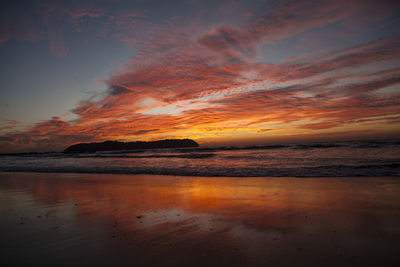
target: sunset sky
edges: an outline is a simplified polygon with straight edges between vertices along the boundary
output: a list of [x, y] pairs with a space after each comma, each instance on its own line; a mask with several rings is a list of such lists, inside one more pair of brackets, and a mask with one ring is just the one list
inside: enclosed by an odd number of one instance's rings
[[173, 138], [191, 138], [203, 145], [256, 144], [302, 140], [373, 138], [392, 138], [400, 136], [400, 1], [339, 0], [329, 1], [257, 1], [205, 1], [197, 0], [175, 1], [116, 0], [90, 1], [28, 1], [5, 0], [0, 3], [0, 152], [42, 151], [61, 150], [72, 143], [112, 140], [128, 141]]

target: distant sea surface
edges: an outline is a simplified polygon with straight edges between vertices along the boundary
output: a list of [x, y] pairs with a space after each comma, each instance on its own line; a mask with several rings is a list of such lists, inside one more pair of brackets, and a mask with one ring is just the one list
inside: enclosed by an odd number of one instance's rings
[[0, 155], [0, 171], [13, 172], [44, 172], [77, 173], [150, 174], [186, 176], [256, 177], [339, 177], [362, 176], [366, 177], [383, 176], [400, 176], [400, 140], [391, 140], [389, 141], [359, 141], [333, 142], [245, 147], [195, 148], [167, 149], [136, 151], [120, 151], [72, 154], [54, 153], [13, 155]]

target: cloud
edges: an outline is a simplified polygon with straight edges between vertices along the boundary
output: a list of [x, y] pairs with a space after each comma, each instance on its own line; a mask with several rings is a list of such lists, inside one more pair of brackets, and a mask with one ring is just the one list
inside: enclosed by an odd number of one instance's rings
[[156, 132], [160, 129], [151, 129], [147, 130], [140, 130], [133, 133], [133, 135], [144, 135], [152, 132]]
[[14, 128], [19, 124], [20, 124], [20, 122], [16, 120], [6, 120], [8, 119], [4, 120], [4, 122], [8, 125], [1, 127], [0, 126], [0, 131], [13, 129]]
[[229, 60], [238, 60], [254, 56], [257, 44], [254, 39], [240, 31], [240, 30], [229, 27], [223, 26], [225, 27], [219, 27], [206, 34], [199, 39], [199, 43], [204, 46], [213, 51], [220, 54], [225, 58]]
[[261, 75], [260, 79], [267, 79], [278, 82], [285, 82], [312, 77], [318, 75], [330, 72], [339, 71], [349, 71], [349, 68], [355, 69], [360, 67], [364, 67], [385, 61], [394, 62], [398, 60], [400, 56], [400, 36], [395, 36], [393, 37], [385, 38], [354, 47], [330, 54], [330, 55], [301, 63], [293, 64], [258, 64], [256, 67]]
[[[28, 1], [22, 5], [17, 1], [8, 1], [6, 0], [2, 6], [0, 16], [0, 46], [9, 40], [15, 39], [15, 40], [35, 42], [44, 40], [48, 42], [50, 52], [58, 57], [67, 57], [69, 49], [66, 43], [65, 36], [70, 36], [77, 32], [83, 32], [86, 34], [94, 34], [100, 37], [116, 38], [122, 42], [128, 44], [137, 43], [146, 32], [149, 33], [151, 24], [146, 22], [144, 13], [136, 11], [112, 8], [101, 8], [87, 1], [82, 1], [76, 5], [66, 2], [42, 1]], [[86, 38], [83, 33], [79, 38]], [[107, 2], [102, 4], [106, 6]]]
[[[138, 41], [137, 55], [120, 71], [105, 80], [109, 88], [102, 99], [81, 100], [71, 111], [77, 118], [72, 121], [65, 121], [58, 117], [38, 123], [21, 132], [8, 132], [1, 137], [2, 144], [30, 147], [36, 146], [62, 149], [66, 144], [84, 141], [100, 141], [108, 139], [133, 140], [137, 138], [152, 139], [163, 137], [186, 137], [205, 138], [234, 135], [238, 133], [263, 135], [303, 133], [308, 130], [314, 132], [339, 128], [351, 132], [350, 128], [369, 123], [399, 123], [395, 115], [399, 113], [400, 93], [396, 90], [383, 90], [400, 85], [400, 36], [389, 36], [350, 47], [333, 51], [324, 50], [318, 57], [300, 56], [279, 63], [264, 62], [260, 56], [260, 46], [271, 44], [312, 29], [333, 24], [343, 24], [355, 30], [353, 17], [362, 17], [366, 26], [388, 17], [396, 11], [398, 4], [383, 7], [376, 1], [330, 1], [322, 3], [318, 1], [284, 1], [240, 25], [212, 25], [204, 30], [189, 23], [180, 25], [174, 22], [168, 25], [150, 26], [150, 34]], [[75, 27], [84, 19], [96, 20], [103, 18], [110, 22], [112, 16], [102, 9], [69, 9], [62, 11], [73, 20]], [[124, 41], [131, 37], [136, 40], [135, 34], [120, 32], [128, 28], [127, 21], [137, 21], [138, 14], [125, 14], [115, 19], [111, 27], [118, 27], [117, 38]], [[61, 56], [66, 54], [61, 45], [53, 51]], [[56, 30], [52, 39], [57, 40], [58, 34]], [[165, 112], [151, 113], [156, 108]], [[375, 7], [378, 12], [370, 13]], [[368, 19], [362, 14], [369, 14]]]

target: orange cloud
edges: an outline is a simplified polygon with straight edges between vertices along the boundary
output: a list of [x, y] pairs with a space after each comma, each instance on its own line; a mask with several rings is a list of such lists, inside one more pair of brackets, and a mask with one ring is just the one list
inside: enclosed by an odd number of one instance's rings
[[[242, 26], [219, 26], [199, 32], [192, 32], [192, 26], [161, 27], [164, 31], [154, 31], [141, 45], [136, 56], [124, 70], [107, 79], [109, 89], [101, 100], [83, 100], [71, 111], [78, 118], [68, 122], [58, 117], [38, 123], [21, 132], [7, 132], [0, 137], [1, 146], [8, 148], [13, 145], [22, 149], [61, 149], [70, 143], [111, 139], [129, 140], [142, 139], [154, 139], [166, 137], [187, 137], [209, 140], [220, 137], [229, 138], [241, 135], [262, 138], [274, 135], [291, 135], [309, 133], [324, 133], [328, 130], [355, 131], [358, 126], [374, 128], [377, 124], [391, 130], [390, 124], [399, 124], [398, 116], [400, 112], [400, 92], [392, 89], [400, 85], [400, 36], [393, 36], [338, 51], [331, 52], [316, 59], [300, 57], [298, 61], [287, 60], [280, 63], [258, 62], [257, 58], [260, 45], [274, 42], [313, 28], [349, 19], [352, 15], [357, 16], [377, 6], [377, 2], [371, 1], [364, 5], [356, 1], [351, 2], [345, 1], [337, 5], [334, 1], [322, 4], [294, 1], [289, 1], [277, 6], [268, 12]], [[105, 15], [101, 10], [91, 13], [87, 9], [69, 13], [77, 25], [82, 17], [97, 18]], [[395, 11], [383, 7], [369, 20], [374, 21], [387, 17]]]

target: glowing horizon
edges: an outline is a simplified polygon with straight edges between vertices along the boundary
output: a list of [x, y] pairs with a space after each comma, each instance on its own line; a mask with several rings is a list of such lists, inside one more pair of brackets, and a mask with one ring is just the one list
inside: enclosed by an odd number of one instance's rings
[[400, 36], [398, 28], [400, 16], [400, 3], [394, 1], [257, 1], [242, 3], [231, 0], [218, 3], [187, 1], [168, 4], [160, 2], [105, 1], [96, 6], [83, 0], [80, 4], [33, 1], [21, 7], [9, 0], [2, 9], [0, 29], [0, 53], [4, 59], [0, 65], [2, 81], [0, 128], [0, 152], [61, 150], [74, 143], [110, 140], [131, 141], [141, 140], [145, 141], [172, 138], [191, 138], [204, 145], [257, 143], [307, 139], [362, 138], [396, 138], [400, 132]]

